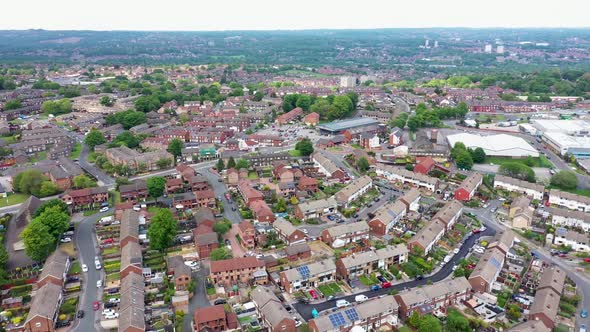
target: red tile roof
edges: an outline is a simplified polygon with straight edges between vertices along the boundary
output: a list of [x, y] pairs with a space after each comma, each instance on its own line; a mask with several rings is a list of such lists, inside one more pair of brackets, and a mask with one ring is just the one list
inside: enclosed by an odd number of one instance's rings
[[245, 269], [250, 268], [263, 267], [264, 265], [263, 261], [256, 259], [256, 257], [238, 257], [240, 258], [235, 258], [217, 261], [210, 261], [210, 273], [216, 273], [228, 271]]

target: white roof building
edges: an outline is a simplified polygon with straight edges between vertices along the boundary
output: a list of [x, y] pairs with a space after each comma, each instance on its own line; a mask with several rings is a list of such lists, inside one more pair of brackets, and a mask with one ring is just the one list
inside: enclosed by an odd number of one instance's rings
[[448, 135], [447, 140], [452, 148], [457, 142], [461, 142], [468, 148], [474, 149], [479, 147], [483, 149], [488, 156], [513, 157], [525, 157], [530, 156], [535, 157], [539, 157], [539, 152], [522, 138], [505, 134], [492, 135], [488, 136], [483, 136], [467, 133], [457, 133], [459, 134]]
[[531, 121], [532, 123], [540, 132], [545, 133], [553, 132], [554, 133], [560, 133], [570, 135], [586, 135], [590, 134], [590, 123], [586, 121], [582, 120], [535, 120], [537, 119]]

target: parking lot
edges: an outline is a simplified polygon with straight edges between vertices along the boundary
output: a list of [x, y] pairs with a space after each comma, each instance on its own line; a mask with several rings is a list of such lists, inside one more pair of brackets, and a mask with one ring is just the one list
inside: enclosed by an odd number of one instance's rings
[[276, 124], [271, 124], [268, 128], [264, 128], [257, 132], [257, 134], [264, 135], [272, 135], [279, 136], [286, 140], [285, 145], [296, 143], [299, 139], [304, 138], [309, 138], [313, 142], [317, 141], [320, 138], [325, 136], [320, 135], [318, 131], [309, 127], [301, 125], [286, 125], [280, 126]]

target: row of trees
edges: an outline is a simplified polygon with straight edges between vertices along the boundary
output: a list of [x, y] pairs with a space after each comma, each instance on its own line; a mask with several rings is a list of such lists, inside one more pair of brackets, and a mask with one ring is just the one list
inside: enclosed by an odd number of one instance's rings
[[58, 115], [70, 113], [72, 110], [72, 104], [70, 99], [65, 98], [60, 100], [50, 100], [43, 102], [41, 108], [45, 114], [51, 114], [56, 116]]
[[223, 160], [220, 158], [217, 163], [215, 168], [219, 171], [220, 171], [224, 169], [228, 169], [233, 168], [238, 170], [244, 168], [244, 169], [248, 169], [249, 168], [249, 164], [247, 160], [242, 158], [238, 159], [237, 161], [232, 157], [230, 157], [227, 162], [227, 164], [225, 164]]
[[457, 165], [458, 168], [468, 170], [472, 168], [474, 163], [481, 163], [485, 162], [486, 155], [484, 150], [479, 147], [475, 149], [469, 149], [461, 142], [457, 142], [451, 150], [451, 156]]
[[417, 105], [416, 110], [416, 115], [410, 117], [408, 113], [402, 113], [397, 117], [390, 124], [395, 127], [403, 129], [407, 126], [411, 131], [415, 132], [417, 129], [425, 127], [442, 127], [442, 120], [449, 119], [462, 119], [468, 113], [468, 107], [465, 103], [461, 103], [455, 107], [446, 107], [438, 108], [438, 107], [429, 109], [425, 104], [422, 103]]
[[39, 170], [35, 169], [31, 169], [14, 175], [13, 182], [13, 190], [20, 193], [33, 195], [37, 197], [45, 197], [57, 194], [59, 192], [59, 188], [46, 176]]
[[324, 98], [319, 98], [315, 96], [296, 94], [292, 94], [284, 96], [282, 108], [286, 112], [298, 107], [302, 108], [306, 112], [315, 112], [319, 114], [321, 119], [331, 120], [344, 118], [352, 115], [358, 102], [358, 94], [351, 92], [344, 95], [331, 95]]
[[137, 111], [131, 110], [126, 110], [128, 111], [123, 111], [108, 115], [105, 120], [108, 125], [121, 124], [124, 129], [129, 129], [135, 126], [145, 123], [147, 121], [145, 113]]

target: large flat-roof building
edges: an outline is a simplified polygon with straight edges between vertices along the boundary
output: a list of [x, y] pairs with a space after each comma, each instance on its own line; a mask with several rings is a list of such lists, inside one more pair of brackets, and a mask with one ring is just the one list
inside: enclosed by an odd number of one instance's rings
[[561, 133], [569, 135], [590, 135], [590, 123], [586, 121], [582, 120], [554, 120], [556, 119], [548, 120], [540, 119], [536, 119], [531, 121], [533, 126], [541, 133], [545, 133], [554, 132]]
[[365, 127], [379, 125], [380, 123], [379, 121], [369, 118], [352, 118], [350, 119], [340, 120], [318, 125], [317, 128], [319, 128], [321, 133], [337, 135], [347, 130]]
[[569, 153], [573, 155], [579, 159], [590, 158], [590, 137], [586, 136], [573, 136], [565, 134], [561, 132], [547, 132], [543, 134], [543, 140], [548, 144], [550, 148], [562, 155]]
[[484, 136], [467, 133], [457, 133], [459, 134], [448, 135], [447, 139], [449, 146], [453, 147], [458, 142], [462, 142], [468, 148], [474, 149], [479, 147], [483, 149], [487, 156], [509, 157], [513, 157], [517, 158], [530, 156], [535, 157], [539, 157], [539, 152], [522, 138], [515, 136], [503, 134]]

